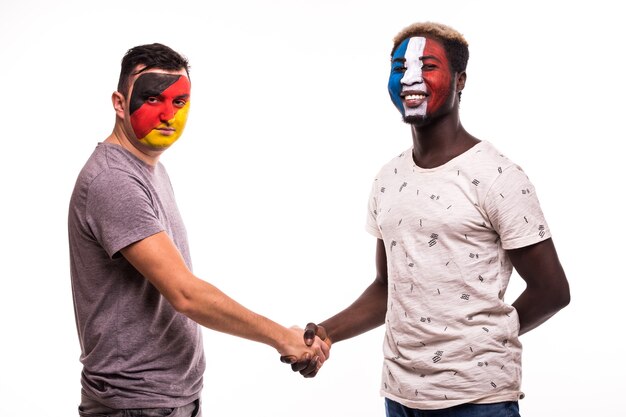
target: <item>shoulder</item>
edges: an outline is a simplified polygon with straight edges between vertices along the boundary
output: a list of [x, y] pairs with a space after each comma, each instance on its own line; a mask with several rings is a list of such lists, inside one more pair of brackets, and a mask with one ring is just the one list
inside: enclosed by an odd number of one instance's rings
[[144, 195], [149, 194], [149, 187], [138, 161], [134, 161], [132, 155], [124, 155], [124, 150], [114, 145], [109, 145], [100, 143], [96, 148], [82, 169], [77, 179], [73, 195], [75, 202], [92, 205], [97, 204], [109, 204], [108, 200], [125, 200], [130, 199], [132, 195]]
[[83, 183], [83, 185], [90, 185], [96, 181], [106, 181], [107, 178], [116, 179], [143, 177], [142, 173], [145, 169], [141, 167], [143, 163], [127, 151], [118, 146], [100, 142], [87, 161], [79, 174], [78, 181]]
[[482, 184], [483, 191], [487, 191], [494, 183], [499, 182], [513, 173], [522, 172], [521, 168], [491, 143], [486, 141], [482, 141], [473, 148], [468, 151], [469, 155], [462, 163], [461, 169], [473, 177], [473, 182]]
[[487, 165], [499, 167], [501, 171], [505, 170], [512, 166], [517, 165], [490, 142], [486, 141], [482, 141], [473, 148], [475, 161]]
[[495, 146], [486, 141], [481, 156], [482, 160], [480, 165], [490, 167], [492, 173], [494, 166], [496, 173], [493, 177], [493, 181], [499, 183], [506, 183], [510, 181], [514, 181], [516, 182], [521, 180], [528, 181], [528, 177], [521, 166], [513, 161], [504, 154], [498, 150]]
[[394, 175], [406, 169], [410, 169], [413, 164], [412, 155], [412, 147], [395, 156], [382, 165], [378, 172], [376, 176], [377, 179], [391, 174]]

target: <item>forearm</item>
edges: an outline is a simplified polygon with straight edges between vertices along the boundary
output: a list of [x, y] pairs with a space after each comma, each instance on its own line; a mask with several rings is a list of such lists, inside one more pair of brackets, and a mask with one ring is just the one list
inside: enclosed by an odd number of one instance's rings
[[290, 330], [242, 306], [210, 283], [196, 277], [187, 267], [178, 250], [165, 232], [161, 232], [128, 246], [121, 251], [126, 259], [163, 294], [176, 310], [208, 328], [269, 345], [282, 352], [295, 346], [296, 336], [290, 334]]
[[518, 313], [520, 325], [519, 336], [537, 327], [549, 319], [569, 303], [569, 293], [566, 294], [562, 291], [558, 291], [548, 288], [527, 288], [512, 304]]
[[353, 337], [373, 329], [384, 324], [387, 307], [387, 284], [377, 280], [369, 286], [355, 302], [341, 312], [319, 324], [324, 327], [328, 336], [333, 343]]
[[281, 352], [285, 350], [285, 342], [289, 336], [289, 330], [269, 319], [246, 308], [211, 284], [194, 277], [193, 283], [187, 291], [183, 291], [181, 299], [177, 304], [176, 309], [200, 324], [210, 329], [266, 344], [273, 347]]
[[569, 285], [564, 271], [560, 264], [552, 239], [551, 238], [536, 244], [507, 252], [514, 266], [526, 284], [526, 288], [514, 302], [513, 306], [517, 310], [520, 322], [520, 335], [525, 333], [537, 327], [546, 321], [569, 303], [570, 299]]
[[263, 343], [273, 347], [282, 355], [294, 361], [308, 355], [317, 354], [324, 361], [328, 349], [319, 339], [316, 345], [310, 348], [303, 344], [300, 331], [286, 328], [261, 315], [257, 314], [241, 305], [211, 284], [198, 278], [189, 270], [177, 248], [165, 232], [161, 232], [125, 247], [121, 251], [124, 257], [147, 279], [152, 283], [177, 311], [187, 316], [205, 327], [221, 332]]

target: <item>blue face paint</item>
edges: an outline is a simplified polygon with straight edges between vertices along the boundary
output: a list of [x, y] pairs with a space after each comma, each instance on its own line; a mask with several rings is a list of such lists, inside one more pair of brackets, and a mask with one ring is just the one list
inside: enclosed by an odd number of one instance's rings
[[392, 55], [391, 70], [388, 86], [388, 90], [393, 103], [400, 112], [405, 122], [413, 124], [422, 124], [426, 123], [438, 114], [442, 114], [448, 110], [454, 99], [453, 77], [444, 47], [440, 42], [426, 37], [416, 36], [404, 40]]
[[395, 106], [401, 113], [404, 118], [405, 116], [405, 111], [401, 96], [402, 88], [401, 81], [405, 72], [405, 66], [404, 59], [410, 38], [405, 40], [400, 44], [392, 55], [391, 70], [388, 83], [388, 90], [392, 101]]

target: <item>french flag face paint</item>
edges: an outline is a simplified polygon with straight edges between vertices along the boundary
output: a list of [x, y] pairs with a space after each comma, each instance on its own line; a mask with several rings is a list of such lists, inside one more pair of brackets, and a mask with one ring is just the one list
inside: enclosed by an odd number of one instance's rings
[[130, 120], [133, 131], [140, 142], [153, 148], [166, 148], [175, 142], [183, 132], [186, 123], [190, 100], [190, 80], [184, 75], [155, 72], [150, 72], [140, 75], [134, 82], [129, 104]]
[[391, 69], [388, 86], [388, 90], [393, 103], [400, 112], [406, 122], [415, 123], [422, 121], [429, 117], [437, 114], [451, 98], [453, 92], [452, 83], [453, 76], [445, 50], [441, 43], [430, 38], [420, 37], [413, 37], [405, 40], [398, 46], [392, 56]]

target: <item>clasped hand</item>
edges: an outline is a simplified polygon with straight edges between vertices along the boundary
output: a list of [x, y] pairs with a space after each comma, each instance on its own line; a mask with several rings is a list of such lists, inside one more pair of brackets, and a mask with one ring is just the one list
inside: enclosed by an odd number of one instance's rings
[[295, 326], [291, 328], [296, 331], [302, 332], [305, 345], [309, 347], [315, 354], [308, 351], [298, 358], [292, 355], [284, 355], [280, 357], [281, 362], [289, 364], [294, 372], [299, 372], [304, 378], [311, 378], [315, 377], [325, 361], [329, 358], [330, 348], [332, 343], [323, 326], [319, 326], [313, 323], [308, 323], [304, 330]]

